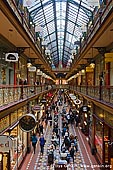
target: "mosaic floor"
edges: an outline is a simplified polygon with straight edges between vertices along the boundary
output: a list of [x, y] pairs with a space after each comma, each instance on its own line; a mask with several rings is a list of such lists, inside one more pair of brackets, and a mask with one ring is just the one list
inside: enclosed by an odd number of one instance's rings
[[[51, 142], [52, 128], [50, 127], [49, 126], [47, 131], [48, 133], [46, 135], [46, 143], [44, 147], [44, 153], [42, 157], [39, 151], [38, 155], [37, 153], [36, 159], [34, 165], [34, 170], [54, 170], [55, 168], [54, 169], [54, 164], [49, 166], [48, 163], [48, 157], [47, 153], [48, 149], [51, 144]], [[84, 162], [81, 151], [80, 152], [80, 147], [79, 150], [76, 154], [75, 152], [74, 161], [74, 163], [71, 162], [71, 163], [67, 165], [67, 170], [73, 170], [77, 169], [77, 170], [81, 169], [79, 170], [84, 170], [84, 167], [83, 162]], [[59, 156], [59, 148], [58, 146], [55, 153], [56, 157]], [[30, 165], [32, 161], [32, 157], [31, 156], [31, 160], [28, 165], [26, 169], [27, 170], [31, 170], [30, 167]], [[72, 129], [71, 125], [69, 129], [70, 133], [74, 133], [73, 131], [73, 127]]]
[[[58, 170], [55, 167], [55, 160], [52, 166], [51, 164], [49, 167], [48, 160], [48, 149], [51, 144], [52, 129], [53, 128], [49, 126], [46, 128], [45, 135], [46, 143], [44, 147], [44, 152], [43, 157], [40, 153], [40, 147], [38, 143], [37, 150], [37, 154], [34, 155], [33, 152], [28, 163], [26, 169], [25, 167], [20, 170]], [[82, 141], [80, 139], [78, 142], [78, 152], [75, 153], [74, 159], [74, 163], [72, 162], [66, 165], [67, 169], [68, 170], [98, 170], [90, 167], [86, 167], [86, 161], [87, 157], [90, 161], [89, 164], [91, 165], [92, 162], [91, 159], [89, 159], [89, 155], [83, 155], [84, 151], [81, 149], [84, 149], [80, 147], [84, 146], [80, 143], [83, 142], [83, 138]], [[80, 134], [77, 132], [80, 131], [73, 126], [75, 125], [71, 125], [70, 124], [69, 129], [70, 134], [77, 135], [76, 133]], [[55, 153], [56, 157], [59, 157], [59, 147], [60, 149], [59, 145], [56, 149]], [[61, 124], [61, 118], [59, 115], [59, 122], [58, 120], [59, 126], [60, 128]], [[60, 169], [65, 170], [61, 167], [62, 168], [57, 168]], [[63, 141], [63, 140], [64, 139], [60, 140]], [[61, 166], [60, 164], [59, 166]]]

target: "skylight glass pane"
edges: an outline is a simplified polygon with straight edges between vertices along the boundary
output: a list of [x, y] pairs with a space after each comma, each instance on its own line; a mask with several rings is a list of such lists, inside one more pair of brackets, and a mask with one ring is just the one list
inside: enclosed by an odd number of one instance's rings
[[42, 3], [43, 5], [49, 1], [47, 0], [42, 0]]
[[[63, 63], [63, 65], [66, 65], [70, 56], [70, 51], [73, 49], [75, 40], [76, 41], [80, 41], [80, 37], [82, 34], [83, 30], [82, 28], [87, 25], [91, 16], [92, 16], [92, 11], [95, 9], [87, 4], [87, 0], [81, 0], [83, 1], [77, 0], [63, 1], [41, 0], [43, 1], [37, 0], [31, 5], [33, 6], [28, 7], [29, 11], [31, 12], [31, 16], [35, 24], [35, 25], [39, 25], [41, 28], [40, 32], [40, 36], [48, 40], [48, 49], [50, 49], [53, 58], [53, 63], [55, 63], [58, 67], [59, 61], [60, 59]], [[56, 10], [56, 11], [53, 10], [57, 9]], [[67, 11], [65, 10], [68, 9]]]

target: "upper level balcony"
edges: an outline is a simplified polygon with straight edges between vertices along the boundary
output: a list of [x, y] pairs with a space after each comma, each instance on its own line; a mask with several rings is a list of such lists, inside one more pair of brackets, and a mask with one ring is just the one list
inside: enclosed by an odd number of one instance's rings
[[107, 105], [111, 105], [109, 106], [113, 107], [113, 86], [108, 86], [110, 87], [105, 86], [99, 87], [101, 86], [71, 86], [67, 84], [68, 85], [56, 85], [48, 86], [48, 88], [47, 89], [47, 85], [39, 86], [41, 85], [35, 86], [25, 85], [13, 86], [3, 85], [5, 86], [0, 86], [0, 111], [1, 111], [6, 107], [12, 106], [19, 103], [19, 102], [23, 102], [29, 100], [31, 100], [42, 93], [46, 93], [49, 91], [55, 89], [53, 90], [65, 89], [69, 91], [69, 90], [74, 92], [77, 94], [81, 94], [82, 96], [86, 96], [93, 100], [94, 99], [98, 100], [99, 102], [103, 102]]

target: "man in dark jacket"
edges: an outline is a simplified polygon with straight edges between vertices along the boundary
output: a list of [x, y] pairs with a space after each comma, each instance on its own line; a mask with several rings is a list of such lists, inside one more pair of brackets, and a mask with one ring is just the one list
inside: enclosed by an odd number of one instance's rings
[[44, 150], [45, 140], [43, 134], [41, 134], [41, 136], [39, 140], [40, 142], [41, 154], [43, 155]]
[[74, 149], [74, 145], [72, 145], [70, 149], [70, 155], [73, 160], [74, 163], [74, 156], [75, 150]]

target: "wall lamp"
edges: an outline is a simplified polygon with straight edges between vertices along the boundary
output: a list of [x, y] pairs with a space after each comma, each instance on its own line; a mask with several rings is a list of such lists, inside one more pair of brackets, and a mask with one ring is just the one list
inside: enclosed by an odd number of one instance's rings
[[91, 60], [90, 66], [91, 68], [95, 68], [95, 64], [94, 59], [92, 62]]
[[31, 67], [32, 66], [31, 61], [29, 58], [27, 61], [27, 68]]

